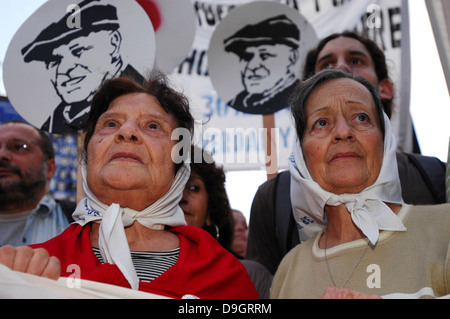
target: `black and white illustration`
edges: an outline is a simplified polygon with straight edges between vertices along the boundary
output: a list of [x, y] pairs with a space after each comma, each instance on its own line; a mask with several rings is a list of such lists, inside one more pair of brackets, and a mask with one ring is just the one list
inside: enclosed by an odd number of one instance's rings
[[[288, 97], [299, 80], [301, 65], [306, 47], [305, 43], [315, 43], [315, 32], [300, 15], [297, 11], [279, 3], [254, 2], [238, 8], [235, 12], [231, 12], [221, 23], [213, 35], [208, 53], [211, 81], [221, 97], [230, 106], [239, 111], [254, 114], [271, 114], [287, 107]], [[252, 11], [253, 20], [250, 24], [246, 11]], [[229, 63], [220, 62], [221, 58], [226, 58]], [[238, 74], [239, 78], [232, 74], [231, 72]], [[240, 88], [236, 88], [236, 83], [240, 84]], [[232, 55], [231, 59], [225, 55]], [[235, 92], [230, 91], [235, 87]]]
[[[50, 0], [33, 14], [19, 30], [11, 43], [7, 53], [5, 67], [5, 86], [12, 104], [24, 118], [35, 125], [53, 133], [71, 132], [71, 126], [76, 125], [85, 118], [89, 110], [90, 102], [97, 88], [104, 79], [125, 75], [131, 76], [137, 79], [143, 79], [152, 68], [155, 60], [155, 36], [149, 17], [135, 0], [87, 0], [74, 4], [73, 1]], [[138, 39], [136, 30], [140, 30]]]

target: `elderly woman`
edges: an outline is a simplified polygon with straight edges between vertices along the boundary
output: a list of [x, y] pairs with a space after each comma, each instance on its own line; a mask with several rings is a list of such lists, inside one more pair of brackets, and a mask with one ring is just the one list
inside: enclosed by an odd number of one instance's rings
[[310, 239], [290, 251], [283, 260], [276, 273], [271, 290], [271, 298], [320, 298], [329, 286], [347, 288], [367, 294], [388, 297], [395, 293], [440, 296], [450, 294], [450, 246], [450, 205], [424, 206], [412, 206], [403, 203], [396, 162], [396, 146], [387, 116], [383, 113], [380, 98], [369, 82], [360, 77], [356, 78], [340, 70], [326, 70], [319, 73], [296, 88], [292, 99], [291, 106], [299, 142], [294, 148], [290, 168], [292, 180], [291, 198], [298, 198], [295, 216], [297, 222], [313, 234], [322, 229]]
[[[49, 277], [70, 276], [73, 264], [80, 266], [80, 278], [176, 298], [191, 295], [201, 298], [258, 298], [257, 293], [245, 269], [236, 258], [226, 251], [208, 234], [199, 228], [186, 226], [183, 212], [178, 205], [186, 182], [190, 174], [189, 166], [183, 162], [177, 165], [172, 159], [171, 152], [177, 141], [172, 139], [173, 129], [180, 127], [193, 131], [193, 121], [186, 98], [168, 87], [163, 78], [154, 79], [142, 86], [127, 78], [119, 78], [105, 82], [94, 96], [89, 117], [84, 129], [84, 159], [82, 165], [83, 189], [86, 196], [80, 201], [74, 214], [75, 222], [64, 233], [42, 244], [32, 246], [35, 250], [7, 247], [7, 254], [14, 255], [16, 260], [4, 262], [15, 269]], [[56, 273], [58, 259], [61, 266], [60, 274]]]
[[[298, 233], [291, 209], [296, 209], [290, 205], [292, 199], [289, 193], [284, 190], [290, 190], [290, 172], [287, 170], [268, 180], [259, 187], [253, 200], [250, 217], [249, 239], [246, 254], [246, 259], [257, 260], [263, 264], [274, 274], [279, 264], [286, 253], [298, 244], [306, 241], [307, 237]], [[393, 101], [394, 87], [389, 77], [385, 55], [375, 42], [352, 31], [346, 31], [333, 34], [321, 40], [316, 47], [307, 54], [303, 75], [303, 79], [307, 79], [323, 69], [340, 69], [357, 76], [362, 76], [376, 88], [383, 104], [383, 108], [386, 114], [396, 113]], [[445, 203], [445, 166], [438, 158], [397, 151], [397, 162], [402, 192], [402, 197], [405, 203], [416, 205], [424, 205]]]

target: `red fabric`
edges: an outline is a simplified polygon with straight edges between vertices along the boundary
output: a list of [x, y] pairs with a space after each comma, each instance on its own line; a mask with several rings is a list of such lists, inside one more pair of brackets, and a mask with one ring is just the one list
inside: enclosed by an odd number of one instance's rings
[[[169, 230], [178, 235], [180, 242], [180, 253], [176, 264], [151, 282], [140, 282], [139, 290], [175, 298], [180, 298], [188, 293], [203, 299], [242, 299], [247, 298], [254, 299], [258, 298], [258, 294], [242, 264], [206, 232], [196, 227], [182, 226]], [[68, 277], [74, 273], [66, 271], [69, 265], [76, 264], [81, 268], [80, 277], [83, 279], [126, 287], [130, 287], [127, 281], [117, 266], [110, 264], [101, 264], [93, 253], [90, 237], [91, 225], [83, 226], [77, 225], [71, 225], [60, 235], [42, 244], [30, 245], [34, 248], [42, 247], [46, 249], [50, 255], [59, 258], [61, 262], [61, 276]]]
[[155, 32], [158, 30], [162, 22], [162, 16], [157, 3], [156, 4], [154, 0], [136, 0], [139, 4], [145, 11], [149, 17], [152, 23]]

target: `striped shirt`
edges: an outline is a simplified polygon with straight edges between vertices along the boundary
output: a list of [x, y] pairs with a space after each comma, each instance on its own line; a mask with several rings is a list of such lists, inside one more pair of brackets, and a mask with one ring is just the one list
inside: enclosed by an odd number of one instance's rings
[[[136, 271], [139, 280], [146, 282], [149, 282], [156, 278], [162, 274], [168, 269], [175, 264], [178, 258], [180, 249], [179, 247], [172, 250], [159, 252], [137, 251], [131, 251], [131, 255], [132, 261]], [[101, 263], [105, 263], [98, 247], [93, 247], [94, 253]]]

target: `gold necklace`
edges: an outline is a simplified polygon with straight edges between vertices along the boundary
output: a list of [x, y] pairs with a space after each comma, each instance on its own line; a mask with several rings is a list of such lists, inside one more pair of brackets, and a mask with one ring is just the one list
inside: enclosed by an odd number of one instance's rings
[[[325, 239], [324, 237], [325, 242], [324, 243], [325, 247], [324, 251], [325, 255], [325, 259], [329, 275], [334, 286], [337, 287], [337, 286], [331, 272], [328, 260], [327, 253], [327, 237], [326, 230], [324, 231]], [[344, 288], [350, 278], [353, 274], [357, 267], [361, 261], [367, 250], [369, 246], [369, 244], [368, 243], [362, 254], [359, 258], [357, 262], [353, 268], [351, 272], [346, 279], [341, 287], [342, 288]]]

